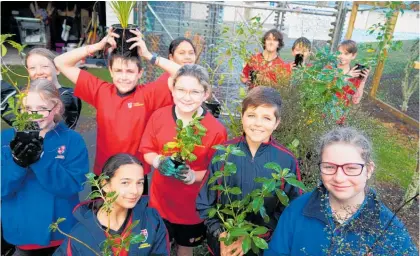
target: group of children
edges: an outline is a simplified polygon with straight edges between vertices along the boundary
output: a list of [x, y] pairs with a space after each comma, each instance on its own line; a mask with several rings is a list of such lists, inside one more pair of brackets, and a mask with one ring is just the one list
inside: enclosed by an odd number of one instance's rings
[[[100, 42], [73, 50], [52, 59], [42, 55], [33, 55], [37, 75], [30, 75], [32, 80], [24, 101], [24, 111], [42, 115], [37, 121], [41, 130], [38, 137], [28, 142], [20, 140], [13, 128], [2, 131], [2, 189], [2, 227], [5, 241], [16, 246], [15, 255], [94, 255], [92, 249], [100, 254], [107, 232], [125, 237], [131, 234], [143, 234], [142, 240], [120, 251], [118, 255], [170, 255], [170, 241], [177, 243], [177, 255], [193, 255], [193, 248], [206, 240], [212, 255], [243, 255], [241, 239], [228, 246], [218, 240], [226, 231], [218, 218], [209, 218], [208, 211], [218, 203], [226, 204], [226, 198], [210, 188], [207, 182], [216, 171], [224, 169], [220, 162], [212, 163], [212, 159], [223, 153], [212, 148], [217, 144], [235, 145], [245, 153], [245, 157], [230, 156], [229, 161], [237, 165], [237, 172], [227, 180], [229, 186], [241, 187], [240, 199], [263, 185], [253, 181], [257, 177], [271, 178], [271, 171], [263, 166], [268, 162], [276, 162], [283, 168], [288, 168], [300, 181], [300, 171], [294, 154], [273, 139], [272, 134], [281, 122], [281, 98], [276, 89], [260, 86], [249, 91], [242, 103], [243, 136], [227, 142], [227, 129], [202, 106], [213, 90], [206, 69], [194, 63], [197, 57], [193, 43], [185, 38], [177, 38], [170, 44], [168, 59], [149, 52], [138, 30], [130, 30], [134, 35], [129, 41], [133, 50], [137, 46], [138, 55], [166, 71], [157, 80], [144, 85], [137, 85], [143, 70], [140, 58], [111, 54], [108, 67], [113, 83], [108, 83], [77, 67], [76, 63], [97, 51], [101, 51], [109, 44], [114, 49], [118, 35], [111, 30]], [[325, 248], [331, 251], [331, 255], [353, 255], [328, 239], [331, 235], [326, 228], [332, 228], [333, 232], [348, 228], [349, 249], [363, 250], [361, 241], [372, 247], [374, 255], [414, 255], [416, 248], [398, 218], [391, 219], [391, 213], [365, 185], [374, 170], [370, 142], [360, 133], [347, 127], [330, 132], [321, 141], [320, 158], [321, 185], [312, 192], [301, 196], [300, 190], [288, 184], [281, 188], [293, 203], [285, 209], [275, 195], [265, 199], [264, 206], [270, 219], [266, 224], [258, 213], [247, 217], [254, 224], [266, 226], [269, 230], [264, 239], [270, 242], [266, 255], [322, 255]], [[89, 168], [87, 148], [80, 134], [68, 128], [60, 119], [65, 109], [58, 90], [57, 75], [59, 71], [75, 84], [74, 95], [96, 108], [97, 132], [97, 145], [94, 172], [97, 176], [102, 173], [107, 176], [99, 188], [105, 193], [117, 192], [117, 197], [108, 216], [100, 199], [79, 203], [78, 194], [82, 189]], [[178, 119], [186, 126], [196, 117], [201, 117], [200, 123], [207, 131], [200, 146], [196, 146], [193, 151], [197, 159], [177, 167], [170, 158], [172, 152], [163, 151], [164, 145], [175, 138]], [[379, 209], [380, 215], [376, 228], [383, 228], [388, 221], [392, 221], [391, 229], [398, 228], [398, 238], [395, 233], [385, 234], [386, 246], [375, 246], [375, 234], [367, 231], [360, 235], [349, 228], [351, 223], [363, 222], [364, 211]], [[281, 34], [273, 31], [264, 36], [265, 49], [260, 58], [281, 61], [276, 52], [282, 47]], [[59, 228], [74, 238], [67, 238], [58, 232], [50, 232], [48, 226], [59, 218], [66, 218]], [[149, 197], [145, 196], [148, 190], [148, 175], [154, 167]], [[353, 206], [351, 214], [344, 214], [342, 207]], [[140, 222], [131, 230], [127, 228], [136, 220]], [[342, 66], [349, 64], [344, 52]], [[402, 247], [410, 254], [399, 253]], [[324, 210], [333, 213], [326, 216]]]

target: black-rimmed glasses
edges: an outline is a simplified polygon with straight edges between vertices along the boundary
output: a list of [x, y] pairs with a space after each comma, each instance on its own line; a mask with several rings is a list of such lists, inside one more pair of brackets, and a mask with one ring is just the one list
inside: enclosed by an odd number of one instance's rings
[[30, 114], [38, 114], [44, 117], [45, 117], [49, 116], [52, 111], [53, 111], [56, 106], [55, 104], [50, 110], [32, 110], [24, 109], [24, 111]]
[[320, 172], [326, 175], [333, 175], [337, 173], [339, 167], [341, 167], [344, 173], [348, 176], [359, 176], [362, 172], [365, 165], [366, 164], [354, 163], [348, 163], [341, 165], [336, 164], [327, 162], [323, 162], [319, 163]]

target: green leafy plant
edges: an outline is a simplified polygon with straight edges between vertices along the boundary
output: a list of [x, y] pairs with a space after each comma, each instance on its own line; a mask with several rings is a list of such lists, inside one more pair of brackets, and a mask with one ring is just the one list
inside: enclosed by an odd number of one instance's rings
[[9, 74], [10, 73], [16, 76], [27, 78], [27, 89], [30, 84], [30, 77], [28, 76], [18, 74], [12, 71], [4, 61], [4, 57], [7, 53], [7, 49], [5, 44], [8, 44], [17, 50], [19, 55], [21, 55], [26, 45], [22, 45], [10, 39], [15, 34], [4, 34], [0, 36], [0, 42], [2, 54], [1, 65], [1, 74], [7, 78], [11, 85], [15, 88], [17, 92], [16, 97], [10, 97], [8, 100], [8, 104], [10, 109], [3, 114], [3, 116], [14, 115], [15, 119], [13, 120], [12, 125], [18, 132], [23, 131], [32, 130], [36, 129], [35, 124], [31, 121], [43, 117], [38, 114], [29, 114], [28, 112], [22, 111], [23, 107], [23, 100], [27, 94], [20, 90], [16, 82], [13, 80]]
[[[259, 177], [255, 179], [255, 183], [262, 183], [261, 188], [256, 189], [239, 199], [238, 195], [243, 193], [240, 187], [230, 187], [227, 183], [227, 178], [237, 173], [237, 168], [235, 164], [229, 161], [230, 155], [241, 156], [245, 156], [244, 152], [234, 145], [223, 146], [217, 145], [212, 148], [225, 152], [213, 158], [212, 163], [223, 162], [223, 170], [216, 171], [212, 177], [208, 180], [208, 184], [211, 185], [210, 190], [218, 191], [227, 198], [227, 203], [223, 204], [218, 203], [214, 208], [210, 209], [208, 213], [210, 218], [217, 216], [221, 221], [223, 226], [227, 233], [226, 237], [220, 238], [227, 246], [240, 239], [242, 240], [242, 249], [245, 255], [250, 250], [257, 254], [260, 249], [268, 249], [268, 244], [261, 236], [267, 233], [268, 229], [264, 226], [257, 225], [251, 222], [246, 219], [249, 214], [260, 214], [266, 223], [269, 221], [269, 217], [264, 206], [264, 198], [269, 197], [277, 196], [282, 205], [288, 206], [289, 197], [280, 188], [283, 181], [304, 190], [306, 189], [303, 183], [297, 180], [295, 175], [286, 168], [282, 169], [279, 165], [273, 162], [266, 163], [263, 167], [273, 170], [272, 178]], [[217, 182], [221, 178], [221, 183]]]
[[172, 159], [180, 163], [184, 163], [187, 161], [191, 162], [196, 160], [197, 156], [193, 152], [196, 146], [202, 147], [202, 138], [206, 135], [207, 129], [199, 122], [204, 118], [201, 116], [197, 116], [197, 112], [193, 114], [193, 119], [185, 127], [183, 121], [179, 119], [176, 122], [177, 127], [176, 128], [177, 134], [174, 141], [166, 143], [163, 149], [165, 153], [172, 153]]
[[112, 9], [115, 13], [123, 29], [127, 28], [129, 23], [129, 19], [130, 15], [134, 8], [136, 3], [136, 1], [111, 1], [110, 4]]
[[330, 52], [329, 48], [325, 47], [316, 51], [314, 60], [311, 66], [304, 67], [295, 71], [293, 75], [293, 83], [298, 89], [301, 96], [301, 100], [304, 104], [304, 109], [309, 112], [308, 119], [308, 124], [316, 120], [320, 112], [328, 119], [332, 119], [338, 121], [340, 118], [348, 113], [350, 107], [345, 98], [341, 99], [337, 97], [337, 93], [344, 93], [343, 88], [348, 85], [352, 90], [356, 91], [355, 86], [350, 82], [346, 81], [349, 76], [343, 74], [342, 69], [338, 68], [338, 52], [336, 53]]
[[[104, 230], [106, 234], [106, 240], [101, 245], [101, 252], [98, 252], [82, 241], [64, 232], [59, 228], [59, 224], [66, 220], [63, 218], [59, 218], [56, 222], [51, 224], [49, 227], [50, 232], [55, 232], [57, 231], [63, 235], [85, 246], [97, 256], [118, 256], [124, 250], [129, 251], [130, 245], [140, 243], [146, 239], [145, 235], [141, 233], [139, 234], [134, 234], [130, 231], [139, 224], [139, 220], [134, 220], [125, 230], [125, 234], [130, 234], [126, 236], [110, 233], [110, 214], [113, 208], [113, 204], [119, 195], [115, 192], [105, 193], [102, 188], [106, 181], [110, 178], [103, 174], [98, 177], [91, 173], [86, 174], [87, 179], [86, 183], [93, 187], [98, 188], [91, 191], [87, 199], [94, 200], [98, 199], [103, 202], [98, 212], [102, 211], [106, 213], [108, 217], [108, 224], [106, 230]], [[115, 253], [113, 252], [112, 248], [116, 249]]]

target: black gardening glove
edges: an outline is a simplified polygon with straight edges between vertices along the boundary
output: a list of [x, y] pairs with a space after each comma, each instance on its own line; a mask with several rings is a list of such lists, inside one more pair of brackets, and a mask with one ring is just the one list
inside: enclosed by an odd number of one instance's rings
[[25, 145], [20, 141], [15, 138], [10, 143], [10, 147], [12, 151], [12, 155], [14, 162], [20, 166], [25, 168], [39, 160], [43, 151], [43, 140], [42, 136], [37, 138], [33, 138], [29, 143]]

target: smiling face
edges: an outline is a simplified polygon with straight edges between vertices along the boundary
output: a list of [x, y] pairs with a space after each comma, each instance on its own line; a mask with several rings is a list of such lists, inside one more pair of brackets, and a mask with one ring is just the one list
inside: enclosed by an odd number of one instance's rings
[[41, 130], [46, 129], [54, 125], [54, 116], [58, 111], [58, 103], [52, 100], [47, 100], [39, 93], [29, 91], [23, 101], [24, 109], [23, 111], [35, 111], [42, 116], [40, 119], [35, 120], [38, 124]]
[[269, 141], [270, 137], [274, 130], [279, 126], [280, 120], [277, 120], [275, 115], [276, 107], [268, 105], [262, 105], [257, 107], [249, 106], [245, 111], [242, 117], [242, 121], [243, 129], [246, 135], [246, 139], [250, 142], [255, 143], [265, 143]]
[[338, 57], [339, 61], [339, 63], [341, 66], [345, 66], [350, 65], [351, 61], [355, 59], [357, 55], [356, 53], [350, 53], [345, 50], [343, 46], [340, 46], [338, 49], [339, 53], [340, 53]]
[[113, 81], [119, 92], [123, 94], [129, 92], [134, 89], [137, 85], [140, 78], [142, 74], [142, 70], [140, 70], [135, 62], [130, 60], [125, 60], [121, 58], [117, 58], [113, 60], [112, 66], [109, 70]]
[[140, 198], [143, 193], [144, 185], [144, 178], [143, 169], [140, 165], [132, 163], [134, 164], [128, 164], [122, 165], [116, 170], [114, 175], [110, 180], [104, 187], [104, 190], [108, 193], [114, 191], [119, 195], [114, 203], [114, 206], [119, 207], [125, 209], [132, 209], [136, 205]]
[[169, 59], [175, 62], [180, 65], [190, 64], [194, 64], [196, 60], [196, 57], [195, 52], [193, 47], [189, 42], [185, 41], [182, 41], [176, 48], [174, 52], [174, 54], [169, 54]]
[[50, 81], [55, 82], [57, 79], [57, 75], [60, 73], [56, 69], [53, 62], [51, 60], [44, 56], [37, 54], [32, 54], [27, 58], [27, 62], [26, 62], [29, 75], [29, 76], [31, 80], [42, 79], [46, 79]]
[[337, 172], [333, 175], [326, 175], [321, 172], [321, 178], [324, 185], [330, 194], [330, 198], [345, 205], [355, 205], [360, 204], [363, 202], [365, 195], [365, 189], [367, 181], [372, 175], [374, 167], [373, 163], [366, 164], [361, 155], [361, 149], [356, 146], [347, 143], [341, 142], [331, 144], [325, 147], [321, 157], [321, 162], [327, 162], [342, 165], [348, 163], [357, 163], [366, 165], [359, 176], [348, 176], [343, 172], [342, 168], [338, 168]]
[[174, 103], [181, 112], [185, 113], [192, 114], [197, 111], [199, 107], [201, 107], [202, 103], [208, 98], [209, 94], [199, 82], [195, 77], [185, 75], [178, 77], [174, 86], [172, 94], [173, 94]]

